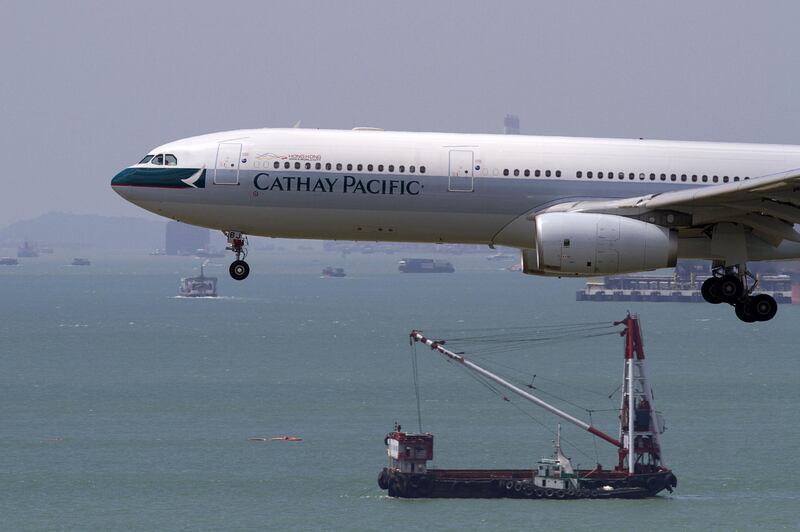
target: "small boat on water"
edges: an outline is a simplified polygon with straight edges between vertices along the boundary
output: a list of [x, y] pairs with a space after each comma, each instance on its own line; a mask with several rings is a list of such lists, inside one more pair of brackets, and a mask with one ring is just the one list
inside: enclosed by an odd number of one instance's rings
[[453, 266], [449, 261], [420, 258], [404, 258], [399, 261], [398, 270], [403, 273], [452, 273], [455, 271]]
[[11, 266], [20, 264], [19, 263], [19, 262], [16, 258], [4, 257], [0, 259], [0, 265], [7, 265]]
[[204, 265], [201, 265], [201, 271], [199, 276], [193, 277], [182, 278], [179, 287], [179, 296], [186, 297], [217, 297], [217, 277], [208, 277], [204, 275]]
[[71, 264], [73, 266], [88, 266], [91, 264], [89, 260], [85, 258], [74, 258]]
[[31, 245], [28, 241], [24, 241], [22, 245], [18, 246], [17, 255], [18, 258], [31, 258], [38, 257], [39, 254], [35, 246]]
[[321, 273], [323, 277], [330, 277], [337, 278], [346, 277], [346, 274], [343, 268], [335, 268], [328, 266], [323, 269]]

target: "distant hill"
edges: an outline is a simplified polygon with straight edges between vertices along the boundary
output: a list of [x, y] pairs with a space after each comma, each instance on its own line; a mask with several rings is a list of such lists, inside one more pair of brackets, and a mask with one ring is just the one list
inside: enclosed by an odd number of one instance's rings
[[164, 247], [165, 229], [166, 222], [145, 220], [131, 217], [113, 217], [52, 212], [33, 219], [16, 222], [0, 230], [0, 245], [13, 246], [24, 240], [32, 241], [39, 246], [150, 250]]

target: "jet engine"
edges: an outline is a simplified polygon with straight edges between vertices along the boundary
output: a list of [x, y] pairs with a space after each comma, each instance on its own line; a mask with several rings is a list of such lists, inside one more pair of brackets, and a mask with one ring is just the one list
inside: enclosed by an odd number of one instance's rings
[[636, 272], [676, 266], [678, 241], [676, 232], [667, 228], [638, 220], [615, 215], [586, 213], [546, 213], [536, 216], [534, 224], [535, 249], [522, 251], [522, 271], [527, 274], [553, 276], [588, 276]]

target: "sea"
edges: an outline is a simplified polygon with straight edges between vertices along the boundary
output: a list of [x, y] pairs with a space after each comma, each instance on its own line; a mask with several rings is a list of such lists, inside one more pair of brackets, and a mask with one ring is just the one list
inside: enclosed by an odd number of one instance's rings
[[[396, 270], [401, 254], [338, 254], [295, 244], [250, 252], [251, 277], [240, 283], [227, 277], [228, 259], [211, 259], [205, 274], [219, 276], [218, 299], [176, 298], [179, 278], [198, 274], [200, 259], [84, 251], [92, 265], [68, 266], [73, 256], [64, 251], [0, 268], [0, 530], [458, 530], [798, 530], [800, 520], [800, 306], [784, 305], [771, 323], [742, 324], [727, 305], [664, 303], [603, 303], [574, 301], [583, 280], [539, 278], [506, 271], [502, 262], [486, 260], [490, 254], [422, 255], [452, 261], [454, 274], [401, 274]], [[615, 435], [624, 344], [612, 325], [630, 311], [641, 318], [649, 376], [667, 428], [661, 439], [666, 461], [679, 480], [676, 491], [645, 500], [404, 500], [389, 498], [375, 480], [387, 460], [383, 439], [395, 424], [435, 434], [434, 467], [530, 468], [551, 452], [558, 418], [517, 400], [511, 402], [427, 348], [409, 346], [409, 332], [415, 328], [438, 340], [495, 336], [495, 342], [453, 344], [477, 360], [535, 386], [557, 405]], [[563, 447], [576, 466], [614, 465], [616, 449], [571, 425], [562, 423]], [[321, 278], [323, 266], [345, 267], [346, 278]], [[530, 339], [504, 346], [501, 336], [526, 331]], [[302, 441], [271, 441], [280, 436], [299, 437]]]

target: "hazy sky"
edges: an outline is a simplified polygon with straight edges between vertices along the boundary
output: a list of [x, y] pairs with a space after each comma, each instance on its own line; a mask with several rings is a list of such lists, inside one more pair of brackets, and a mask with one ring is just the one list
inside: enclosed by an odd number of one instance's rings
[[202, 133], [248, 127], [286, 127], [301, 119], [304, 126], [330, 128], [365, 126], [421, 131], [500, 132], [505, 113], [519, 114], [523, 133], [800, 143], [800, 56], [797, 38], [800, 2], [640, 2], [431, 1], [309, 2], [294, 0], [277, 2], [38, 2], [18, 1], [4, 6], [0, 32], [0, 137], [5, 164], [0, 195], [0, 226], [49, 211], [152, 216], [124, 202], [109, 188], [110, 177], [160, 143]]

